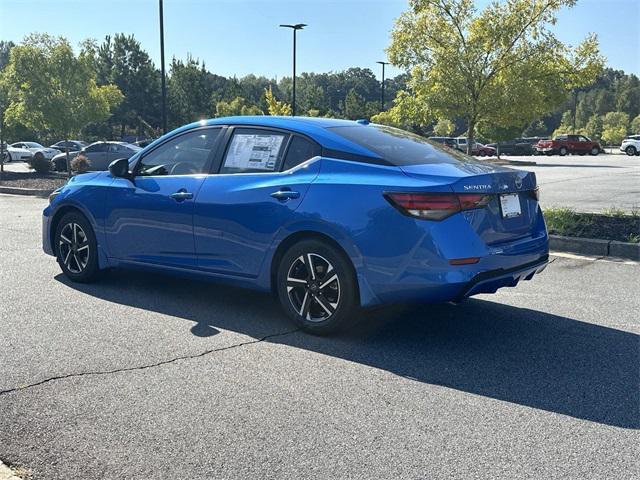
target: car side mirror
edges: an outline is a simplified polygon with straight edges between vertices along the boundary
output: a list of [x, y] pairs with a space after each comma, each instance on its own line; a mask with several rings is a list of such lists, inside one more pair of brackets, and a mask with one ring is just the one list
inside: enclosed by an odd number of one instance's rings
[[127, 158], [121, 158], [115, 160], [109, 164], [108, 169], [111, 175], [115, 177], [121, 178], [125, 178], [131, 180], [132, 176], [129, 170], [129, 162]]

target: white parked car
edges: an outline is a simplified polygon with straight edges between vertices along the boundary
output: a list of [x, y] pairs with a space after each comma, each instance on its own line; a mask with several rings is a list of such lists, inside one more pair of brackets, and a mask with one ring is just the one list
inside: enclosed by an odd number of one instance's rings
[[631, 135], [624, 139], [620, 147], [620, 151], [625, 152], [628, 156], [640, 155], [640, 135]]
[[60, 153], [60, 150], [45, 147], [42, 145], [35, 142], [17, 142], [10, 145], [13, 147], [26, 149], [31, 152], [35, 158], [41, 154], [45, 159], [50, 160], [56, 155]]
[[19, 160], [28, 160], [32, 158], [33, 154], [30, 150], [23, 148], [18, 148], [11, 145], [4, 144], [2, 149], [2, 153], [4, 158], [4, 162], [9, 162]]

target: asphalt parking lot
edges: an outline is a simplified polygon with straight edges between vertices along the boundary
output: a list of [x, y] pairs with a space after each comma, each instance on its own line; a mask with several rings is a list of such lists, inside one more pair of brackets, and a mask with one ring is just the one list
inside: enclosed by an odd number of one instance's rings
[[368, 313], [363, 323], [350, 332], [334, 338], [316, 338], [294, 330], [270, 296], [212, 284], [120, 271], [109, 272], [99, 284], [71, 285], [61, 275], [55, 261], [42, 253], [40, 245], [40, 212], [46, 202], [40, 198], [0, 196], [0, 460], [32, 470], [33, 479], [117, 478], [140, 479], [192, 478], [363, 478], [638, 478], [640, 331], [639, 264], [559, 257], [535, 280], [492, 296], [482, 295], [457, 306], [395, 307]]
[[613, 208], [629, 211], [640, 210], [640, 156], [632, 157], [620, 154], [601, 154], [597, 156], [568, 155], [563, 157], [558, 155], [548, 156], [526, 156], [504, 157], [516, 161], [534, 161], [536, 165], [510, 166], [535, 172], [541, 189], [541, 203], [543, 207], [569, 207], [581, 212], [599, 212]]

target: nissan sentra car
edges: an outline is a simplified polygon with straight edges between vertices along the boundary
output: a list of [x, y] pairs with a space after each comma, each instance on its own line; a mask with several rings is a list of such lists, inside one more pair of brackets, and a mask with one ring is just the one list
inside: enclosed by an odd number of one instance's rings
[[106, 268], [123, 267], [166, 272], [220, 281], [241, 287], [274, 292], [289, 318], [308, 331], [322, 335], [347, 326], [360, 308], [389, 303], [460, 301], [470, 296], [516, 285], [542, 271], [548, 263], [548, 236], [539, 203], [535, 174], [484, 163], [408, 132], [370, 122], [296, 117], [247, 117], [217, 118], [187, 125], [165, 135], [130, 158], [114, 160], [107, 171], [78, 175], [53, 193], [43, 216], [43, 243], [45, 252], [56, 257], [62, 271], [73, 282], [95, 281]]

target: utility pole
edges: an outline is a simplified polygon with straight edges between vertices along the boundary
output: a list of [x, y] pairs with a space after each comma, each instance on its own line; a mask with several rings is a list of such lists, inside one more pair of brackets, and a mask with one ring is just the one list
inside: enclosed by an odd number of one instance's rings
[[161, 70], [161, 78], [162, 100], [162, 124], [163, 134], [167, 134], [167, 122], [166, 99], [166, 81], [165, 66], [164, 43], [163, 1], [164, 0], [159, 0], [159, 15], [160, 37]]
[[382, 65], [382, 72], [381, 93], [381, 101], [380, 112], [384, 111], [384, 92], [385, 84], [384, 86], [385, 78], [385, 65], [387, 65], [391, 62], [379, 61], [375, 62]]
[[308, 25], [304, 24], [280, 24], [280, 27], [289, 28], [293, 29], [293, 66], [292, 89], [292, 116], [296, 116], [296, 36], [297, 30], [301, 30]]

